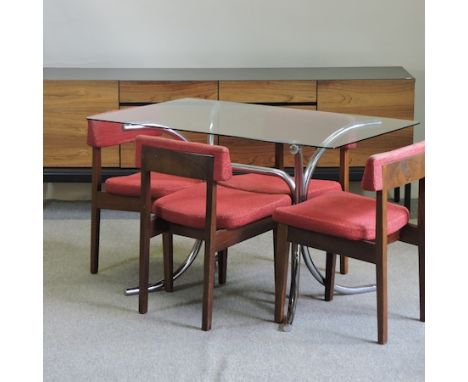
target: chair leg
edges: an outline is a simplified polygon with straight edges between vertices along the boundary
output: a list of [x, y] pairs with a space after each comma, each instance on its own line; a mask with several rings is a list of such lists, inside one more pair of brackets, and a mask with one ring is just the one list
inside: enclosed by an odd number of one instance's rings
[[404, 186], [405, 193], [404, 196], [404, 204], [407, 209], [411, 212], [411, 190], [412, 186], [411, 183], [409, 183]]
[[290, 245], [287, 239], [288, 225], [278, 224], [276, 235], [276, 243], [274, 247], [275, 253], [274, 252], [275, 272], [275, 322], [280, 323], [284, 322], [284, 308], [286, 296], [286, 286], [287, 282], [289, 250]]
[[424, 246], [419, 246], [419, 284], [420, 306], [420, 321], [425, 322], [425, 255]]
[[204, 267], [204, 280], [203, 301], [202, 324], [202, 330], [207, 331], [211, 329], [212, 323], [213, 297], [214, 286], [215, 270], [215, 253], [207, 242], [205, 242]]
[[148, 294], [149, 272], [150, 239], [150, 227], [145, 218], [140, 218], [140, 247], [139, 270], [139, 314], [145, 314], [148, 309]]
[[377, 263], [376, 266], [377, 293], [377, 309], [378, 331], [378, 343], [383, 344], [387, 343], [388, 335], [388, 311], [387, 288], [387, 265], [385, 260], [381, 264]]
[[395, 203], [399, 203], [400, 201], [400, 187], [396, 187], [395, 189], [394, 187], [394, 201]]
[[101, 210], [92, 205], [91, 220], [91, 241], [90, 264], [90, 273], [94, 274], [98, 273], [99, 261], [99, 249], [100, 227], [100, 220]]
[[277, 260], [277, 239], [278, 229], [278, 225], [275, 225], [275, 226], [272, 231], [273, 231], [273, 250], [274, 260], [273, 265], [274, 263], [274, 284], [276, 287], [277, 268], [276, 270]]
[[325, 301], [331, 301], [333, 298], [335, 279], [336, 255], [335, 254], [328, 252], [326, 254], [326, 267], [325, 290]]
[[421, 179], [419, 182], [418, 203], [418, 231], [419, 241], [418, 245], [419, 267], [419, 282], [420, 304], [420, 321], [425, 322], [425, 180]]
[[227, 262], [228, 250], [227, 248], [223, 250], [218, 252], [217, 256], [218, 262], [218, 282], [221, 286], [222, 285], [226, 283], [227, 273]]
[[166, 292], [173, 292], [173, 235], [169, 233], [162, 233], [163, 241], [163, 250], [164, 272], [164, 288]]
[[347, 257], [340, 255], [340, 274], [342, 274], [344, 275], [348, 273], [349, 269], [349, 262]]

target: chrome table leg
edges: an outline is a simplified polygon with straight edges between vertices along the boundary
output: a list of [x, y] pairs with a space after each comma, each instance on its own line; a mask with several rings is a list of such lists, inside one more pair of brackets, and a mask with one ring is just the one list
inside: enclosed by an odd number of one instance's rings
[[[178, 269], [174, 272], [173, 276], [173, 280], [175, 280], [181, 276], [191, 265], [196, 258], [199, 253], [201, 246], [203, 242], [202, 240], [196, 240], [189, 254], [186, 259]], [[163, 289], [164, 279], [162, 279], [155, 283], [150, 284], [148, 287], [148, 292], [154, 292]], [[138, 295], [139, 291], [138, 286], [133, 288], [129, 288], [124, 291], [126, 296]]]
[[[306, 265], [308, 269], [312, 275], [320, 284], [324, 285], [325, 279], [312, 260], [308, 246], [302, 246], [301, 249], [303, 258]], [[369, 285], [357, 286], [352, 287], [335, 284], [334, 290], [339, 293], [348, 295], [355, 294], [360, 294], [374, 292], [376, 291], [376, 286], [373, 284]]]
[[300, 269], [300, 255], [301, 251], [299, 245], [293, 243], [291, 251], [292, 256], [291, 259], [291, 279], [289, 295], [287, 316], [284, 322], [280, 326], [280, 330], [285, 332], [289, 332], [294, 319], [297, 300], [299, 293]]

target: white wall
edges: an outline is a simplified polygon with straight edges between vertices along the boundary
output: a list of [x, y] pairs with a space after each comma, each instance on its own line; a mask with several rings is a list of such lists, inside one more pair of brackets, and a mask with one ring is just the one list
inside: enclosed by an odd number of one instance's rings
[[[404, 66], [416, 79], [416, 118], [423, 123], [424, 117], [424, 0], [292, 0], [284, 1], [260, 0], [44, 0], [44, 66], [49, 67], [241, 67], [368, 66]], [[422, 139], [424, 131], [422, 126], [416, 129], [415, 139]]]

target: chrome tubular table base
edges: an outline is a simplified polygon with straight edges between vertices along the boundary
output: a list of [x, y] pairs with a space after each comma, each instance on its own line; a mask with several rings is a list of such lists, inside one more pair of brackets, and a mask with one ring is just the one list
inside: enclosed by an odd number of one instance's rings
[[[376, 291], [376, 284], [367, 285], [352, 287], [335, 284], [334, 290], [339, 293], [347, 295], [368, 293]], [[320, 284], [324, 285], [325, 280], [323, 276], [317, 268], [313, 262], [310, 255], [309, 248], [305, 246], [301, 246], [302, 256], [307, 267], [312, 275]]]
[[297, 244], [293, 244], [291, 249], [292, 253], [291, 268], [291, 282], [290, 287], [288, 307], [288, 311], [287, 316], [285, 320], [280, 326], [280, 331], [287, 332], [291, 331], [296, 307], [297, 300], [299, 293], [300, 264], [301, 247]]
[[[173, 276], [173, 280], [175, 280], [181, 276], [191, 265], [196, 258], [199, 253], [201, 246], [203, 242], [202, 240], [196, 240], [189, 254], [186, 259], [178, 269], [174, 272]], [[148, 292], [154, 292], [163, 289], [164, 283], [164, 278], [155, 283], [149, 284], [148, 288]], [[129, 288], [125, 290], [125, 296], [139, 295], [139, 290], [138, 286], [133, 288]]]
[[[290, 150], [295, 158], [295, 203], [299, 203], [306, 200], [310, 181], [320, 158], [326, 150], [325, 143], [331, 143], [342, 134], [351, 129], [360, 128], [364, 128], [363, 124], [356, 126], [349, 126], [339, 130], [324, 140], [324, 147], [316, 149], [309, 161], [306, 169], [303, 173], [303, 166], [302, 151], [299, 145], [291, 145]], [[280, 330], [287, 332], [291, 330], [294, 319], [299, 290], [300, 253], [301, 254], [308, 269], [312, 275], [320, 284], [324, 285], [325, 279], [315, 265], [311, 257], [308, 247], [304, 246], [293, 245], [291, 251], [292, 251], [291, 270], [291, 277], [287, 317], [284, 322], [280, 325]], [[375, 285], [367, 285], [354, 287], [350, 287], [339, 285], [335, 285], [334, 290], [339, 293], [344, 294], [359, 294], [373, 292], [377, 289]]]

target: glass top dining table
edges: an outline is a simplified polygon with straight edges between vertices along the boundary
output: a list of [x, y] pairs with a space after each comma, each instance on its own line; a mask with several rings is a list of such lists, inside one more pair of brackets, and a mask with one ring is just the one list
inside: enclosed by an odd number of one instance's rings
[[[290, 150], [295, 156], [294, 179], [281, 170], [239, 164], [233, 165], [234, 169], [243, 172], [253, 172], [281, 176], [290, 186], [294, 203], [300, 202], [306, 198], [309, 183], [319, 159], [327, 149], [337, 148], [398, 130], [417, 125], [418, 121], [296, 109], [280, 107], [190, 98], [102, 113], [87, 118], [93, 120], [121, 123], [124, 129], [138, 129], [150, 127], [158, 128], [174, 132], [191, 132], [206, 133], [209, 137], [218, 136], [228, 136], [290, 145]], [[292, 245], [292, 270], [287, 323], [283, 328], [287, 330], [291, 327], [298, 295], [300, 254], [313, 277], [324, 285], [324, 277], [315, 265], [307, 247]], [[201, 242], [197, 241], [185, 261], [173, 274], [175, 280], [188, 269], [200, 250]], [[335, 290], [343, 294], [367, 293], [376, 290], [374, 285], [356, 286], [352, 287], [336, 285]], [[311, 146], [317, 148], [304, 169], [301, 146]], [[163, 280], [149, 286], [149, 291], [154, 291], [162, 288]], [[130, 288], [125, 291], [127, 295], [138, 294], [138, 288]]]
[[121, 110], [107, 112], [87, 117], [94, 120], [117, 122], [124, 124], [126, 129], [146, 127], [156, 127], [181, 131], [205, 133], [215, 135], [236, 137], [269, 142], [310, 146], [330, 149], [339, 147], [408, 127], [418, 124], [416, 121], [377, 117], [364, 116], [327, 112], [296, 109], [262, 105], [200, 99], [188, 98]]

